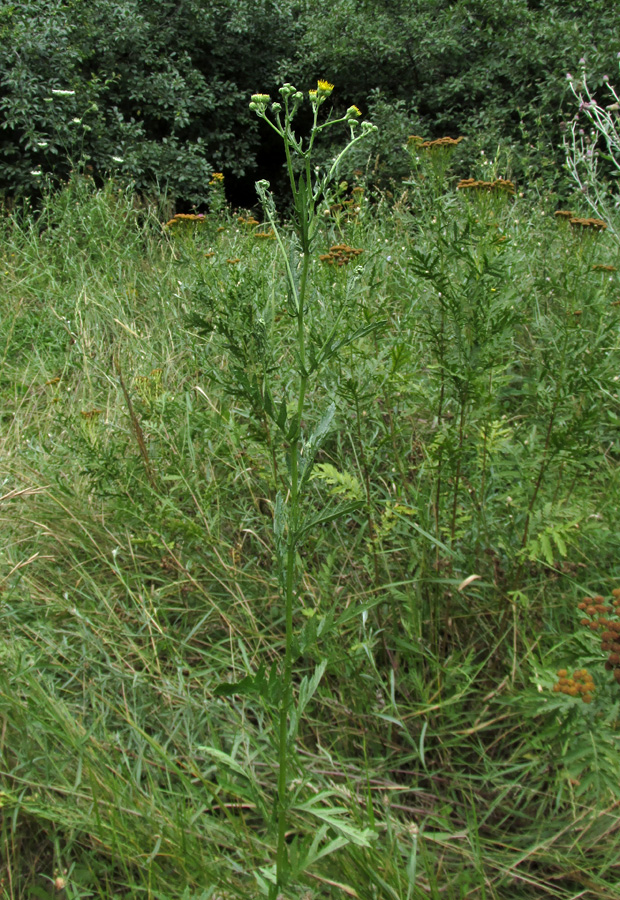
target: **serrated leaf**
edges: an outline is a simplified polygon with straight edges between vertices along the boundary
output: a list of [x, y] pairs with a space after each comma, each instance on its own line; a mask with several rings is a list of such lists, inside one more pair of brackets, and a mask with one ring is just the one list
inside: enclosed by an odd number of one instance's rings
[[539, 537], [540, 546], [543, 554], [546, 561], [549, 565], [553, 565], [554, 559], [551, 543], [548, 533], [542, 533]]
[[265, 667], [262, 663], [255, 674], [246, 676], [238, 682], [230, 683], [224, 682], [216, 686], [213, 694], [217, 697], [239, 695], [248, 695], [258, 693], [260, 694], [266, 683], [265, 674]]

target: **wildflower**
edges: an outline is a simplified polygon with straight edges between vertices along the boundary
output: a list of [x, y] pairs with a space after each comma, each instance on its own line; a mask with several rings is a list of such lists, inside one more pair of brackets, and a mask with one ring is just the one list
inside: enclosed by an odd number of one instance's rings
[[607, 224], [601, 220], [593, 218], [586, 218], [574, 217], [569, 220], [572, 227], [576, 229], [588, 230], [592, 230], [595, 232], [603, 231], [607, 229]]
[[446, 149], [453, 149], [464, 139], [462, 135], [455, 139], [447, 136], [430, 141], [426, 141], [422, 140], [419, 144], [418, 141], [417, 136], [410, 136], [410, 141], [415, 144], [421, 149], [433, 152], [434, 151]]
[[353, 105], [347, 109], [345, 116], [346, 120], [354, 120], [361, 117], [361, 112], [357, 106]]
[[618, 271], [616, 267], [612, 265], [602, 264], [597, 264], [592, 266], [592, 268], [595, 272], [597, 270], [609, 272], [613, 272]]
[[251, 101], [248, 107], [260, 115], [264, 115], [267, 107], [271, 99], [270, 95], [261, 93], [256, 93], [251, 96]]
[[228, 258], [226, 261], [227, 263], [232, 265], [237, 264], [240, 262], [240, 258], [235, 258], [237, 257], [233, 258]]
[[592, 699], [592, 695], [596, 689], [593, 679], [589, 672], [585, 669], [575, 670], [571, 678], [567, 677], [568, 673], [566, 669], [560, 669], [557, 674], [559, 679], [553, 687], [553, 692], [560, 693], [573, 697], [581, 696], [583, 702], [590, 703]]
[[326, 97], [332, 93], [334, 89], [334, 85], [327, 81], [323, 79], [319, 79], [317, 85], [318, 83], [318, 93]]
[[223, 173], [219, 172], [214, 172], [210, 181], [208, 185], [213, 185], [221, 183], [224, 181], [224, 177]]
[[353, 248], [346, 244], [338, 244], [331, 247], [328, 253], [319, 256], [320, 260], [330, 265], [337, 265], [341, 267], [347, 264], [359, 255], [364, 252], [362, 248]]
[[462, 179], [457, 185], [457, 190], [465, 191], [482, 192], [497, 194], [506, 194], [513, 197], [515, 193], [515, 186], [513, 182], [507, 179], [500, 178], [490, 181], [476, 180], [472, 178]]
[[204, 214], [186, 214], [178, 213], [171, 219], [165, 223], [164, 227], [171, 227], [176, 225], [185, 224], [191, 225], [195, 223], [200, 224], [206, 222]]

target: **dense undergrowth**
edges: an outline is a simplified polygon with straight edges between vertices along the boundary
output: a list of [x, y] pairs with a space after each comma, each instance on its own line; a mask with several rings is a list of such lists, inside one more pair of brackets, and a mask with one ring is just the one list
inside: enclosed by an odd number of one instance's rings
[[[397, 199], [366, 195], [363, 184], [346, 186], [324, 215], [313, 251], [309, 329], [317, 337], [382, 323], [335, 356], [309, 394], [303, 432], [308, 435], [330, 400], [336, 404], [336, 420], [317, 457], [311, 503], [358, 502], [358, 510], [313, 532], [303, 548], [303, 578], [294, 615], [301, 674], [324, 662], [326, 671], [300, 726], [289, 839], [293, 849], [323, 827], [313, 862], [290, 896], [382, 898], [620, 897], [617, 851], [620, 693], [594, 614], [620, 583], [618, 513], [619, 502], [618, 249], [605, 232], [558, 215], [555, 197], [513, 196], [488, 168], [460, 173], [497, 186], [459, 189], [441, 167], [423, 165]], [[235, 364], [250, 376], [267, 370], [283, 397], [295, 375], [284, 271], [268, 225], [228, 211], [167, 226], [111, 183], [100, 191], [78, 176], [36, 216], [25, 210], [2, 219], [0, 579], [1, 896], [8, 898], [254, 898], [258, 890], [255, 875], [274, 858], [269, 828], [277, 774], [272, 710], [257, 697], [215, 697], [215, 688], [280, 660], [285, 626], [274, 559], [272, 519], [287, 462], [274, 445], [274, 424], [250, 411], [229, 377]], [[591, 691], [554, 691], [558, 671], [586, 668]], [[338, 853], [321, 856], [329, 840], [343, 844]], [[347, 841], [350, 827], [368, 839]]]

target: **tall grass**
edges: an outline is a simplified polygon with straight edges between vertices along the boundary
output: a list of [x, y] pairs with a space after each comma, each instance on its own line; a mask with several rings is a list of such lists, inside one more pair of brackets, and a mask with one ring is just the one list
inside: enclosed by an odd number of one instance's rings
[[[312, 269], [313, 341], [330, 332], [338, 314], [343, 330], [387, 320], [387, 327], [347, 345], [305, 396], [306, 430], [331, 396], [336, 400], [335, 425], [318, 452], [308, 502], [319, 507], [345, 501], [357, 509], [307, 535], [292, 620], [299, 660], [295, 693], [323, 659], [326, 672], [300, 725], [286, 835], [289, 854], [306, 853], [308, 869], [288, 890], [291, 897], [618, 897], [618, 691], [596, 633], [579, 625], [577, 602], [620, 585], [618, 558], [618, 272], [617, 250], [606, 236], [554, 216], [555, 198], [503, 197], [455, 190], [456, 180], [443, 171], [440, 191], [424, 156], [404, 195], [390, 200], [347, 188], [321, 221]], [[190, 326], [192, 314], [238, 315], [237, 334], [253, 352], [247, 322], [261, 320], [270, 333], [273, 394], [288, 392], [295, 320], [286, 313], [286, 273], [268, 229], [229, 212], [167, 229], [127, 193], [77, 177], [36, 215], [27, 209], [2, 220], [0, 532], [0, 646], [1, 890], [5, 898], [255, 898], [276, 849], [270, 829], [278, 771], [273, 712], [259, 697], [217, 696], [217, 686], [280, 663], [287, 634], [271, 525], [287, 462], [273, 452], [274, 424], [255, 417], [231, 387], [231, 350]], [[591, 670], [597, 687], [592, 704], [552, 691], [558, 668]], [[346, 842], [348, 827], [372, 836], [364, 846]]]

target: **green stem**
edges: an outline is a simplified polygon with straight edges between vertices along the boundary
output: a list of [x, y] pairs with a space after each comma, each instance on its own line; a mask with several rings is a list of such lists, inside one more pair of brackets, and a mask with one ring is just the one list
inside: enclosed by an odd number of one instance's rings
[[[291, 449], [291, 471], [289, 506], [290, 510], [286, 562], [285, 603], [285, 617], [286, 629], [282, 695], [279, 713], [278, 774], [278, 810], [275, 894], [282, 887], [285, 880], [287, 867], [286, 834], [288, 803], [288, 720], [290, 707], [293, 701], [292, 689], [293, 604], [295, 593], [295, 581], [299, 526], [299, 474], [298, 463], [300, 447], [300, 432], [307, 385], [304, 320], [304, 305], [309, 266], [309, 253], [304, 252], [299, 290], [298, 327], [298, 351], [301, 369], [296, 418], [297, 422], [297, 433], [293, 439]], [[307, 233], [307, 223], [300, 223], [302, 244]]]

